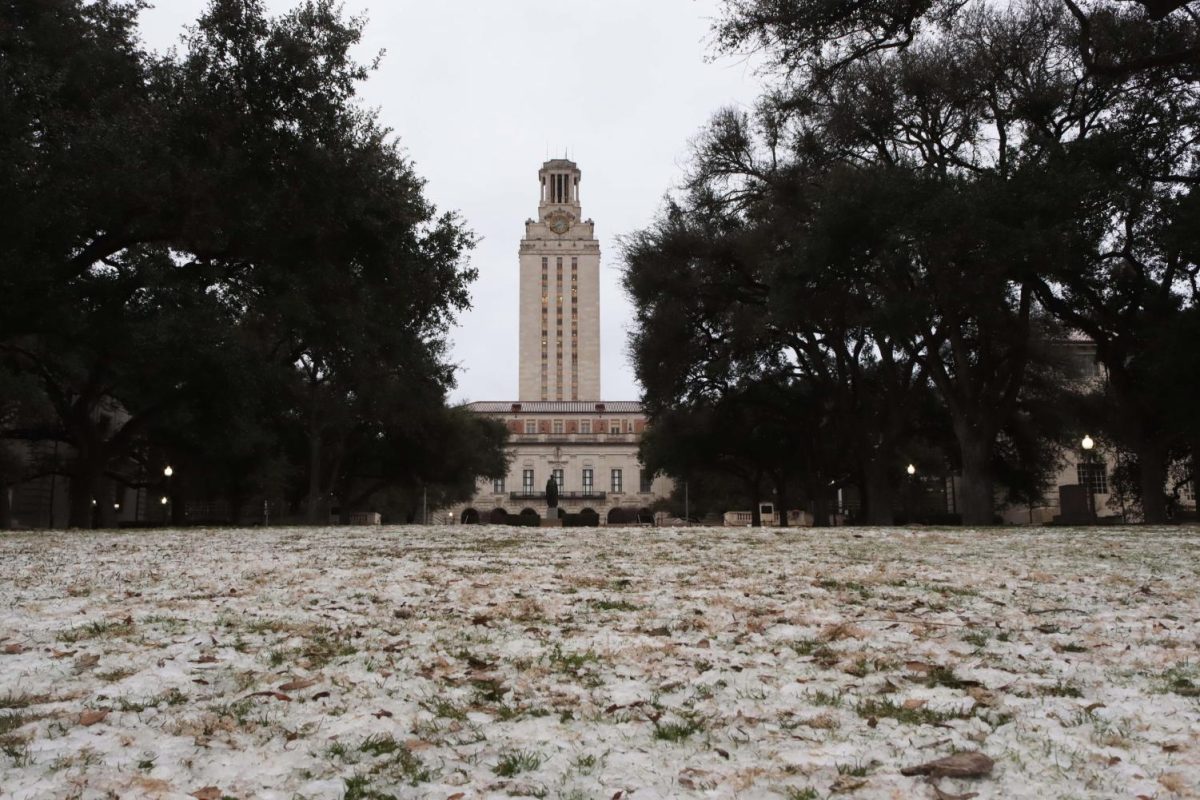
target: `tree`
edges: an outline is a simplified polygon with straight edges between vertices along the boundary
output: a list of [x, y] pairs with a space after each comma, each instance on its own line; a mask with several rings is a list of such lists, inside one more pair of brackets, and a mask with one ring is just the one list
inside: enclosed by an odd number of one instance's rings
[[[839, 0], [727, 0], [724, 14], [716, 27], [718, 48], [727, 53], [753, 49], [765, 54], [770, 65], [789, 73], [806, 69], [825, 75], [884, 51], [903, 49], [915, 44], [929, 28], [956, 26], [965, 11], [974, 11], [988, 0], [866, 0], [852, 3]], [[1165, 69], [1185, 69], [1195, 79], [1200, 77], [1200, 24], [1192, 0], [1092, 0], [1061, 0], [1061, 8], [1070, 13], [1075, 25], [1072, 38], [1078, 58], [1089, 72], [1100, 77], [1122, 77], [1138, 72]]]
[[[362, 21], [344, 18], [330, 0], [311, 0], [280, 18], [267, 18], [258, 0], [213, 0], [177, 56], [142, 52], [135, 37], [139, 3], [20, 0], [5, 7], [0, 33], [0, 287], [13, 310], [0, 320], [0, 347], [23, 372], [37, 376], [54, 405], [75, 456], [70, 465], [72, 525], [90, 525], [92, 501], [108, 478], [131, 481], [132, 457], [154, 433], [175, 448], [191, 447], [199, 464], [222, 468], [196, 437], [166, 424], [200, 420], [240, 404], [212, 392], [246, 393], [241, 408], [259, 414], [265, 389], [302, 404], [252, 426], [264, 449], [305, 419], [309, 517], [352, 466], [345, 460], [352, 440], [385, 425], [387, 398], [408, 397], [406, 408], [428, 414], [443, 408], [453, 371], [445, 359], [445, 335], [454, 313], [466, 307], [473, 273], [463, 261], [474, 239], [453, 214], [438, 214], [392, 135], [354, 101], [355, 87], [370, 71], [349, 56], [362, 34]], [[261, 381], [239, 383], [212, 378], [262, 363]], [[243, 452], [238, 469], [244, 476], [265, 469], [265, 459]], [[225, 487], [231, 498], [246, 494], [246, 486]]]

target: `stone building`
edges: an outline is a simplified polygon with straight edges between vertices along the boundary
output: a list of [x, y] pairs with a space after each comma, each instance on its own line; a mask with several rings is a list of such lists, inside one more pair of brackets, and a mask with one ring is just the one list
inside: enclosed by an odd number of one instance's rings
[[469, 403], [470, 410], [502, 420], [509, 427], [512, 459], [505, 479], [479, 482], [475, 498], [442, 512], [447, 520], [466, 522], [504, 522], [517, 518], [529, 522], [545, 513], [545, 488], [548, 478], [557, 480], [560, 508], [584, 524], [604, 524], [649, 519], [652, 502], [671, 493], [671, 480], [648, 475], [637, 460], [637, 448], [646, 421], [638, 402], [600, 399], [599, 248], [593, 221], [582, 217], [580, 169], [566, 158], [547, 161], [538, 172], [540, 194], [537, 219], [527, 219], [519, 250], [519, 400]]

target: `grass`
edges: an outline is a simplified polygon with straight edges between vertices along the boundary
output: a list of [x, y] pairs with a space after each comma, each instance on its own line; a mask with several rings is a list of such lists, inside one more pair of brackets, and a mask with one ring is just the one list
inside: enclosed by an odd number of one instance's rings
[[842, 705], [842, 694], [839, 692], [827, 692], [822, 690], [819, 690], [806, 694], [805, 697], [810, 704], [818, 706], [827, 706], [836, 707]]
[[1053, 685], [1038, 687], [1038, 693], [1044, 696], [1079, 698], [1083, 696], [1082, 692], [1077, 686], [1060, 680]]
[[502, 777], [511, 777], [524, 772], [536, 770], [543, 762], [543, 756], [533, 751], [519, 750], [502, 754], [497, 764], [492, 771]]
[[397, 800], [395, 795], [383, 793], [372, 788], [370, 777], [365, 775], [357, 775], [344, 779], [345, 789], [343, 800]]
[[654, 738], [661, 741], [680, 742], [705, 729], [702, 722], [698, 717], [692, 714], [681, 714], [679, 720], [668, 721], [664, 723], [654, 722]]
[[816, 790], [810, 787], [800, 788], [792, 787], [788, 787], [785, 796], [786, 800], [819, 800], [819, 795]]
[[135, 627], [133, 621], [114, 622], [99, 620], [59, 632], [56, 637], [60, 642], [73, 643], [90, 639], [126, 636], [132, 633]]
[[0, 696], [0, 709], [18, 709], [27, 708], [33, 705], [48, 702], [49, 698], [43, 695], [31, 695], [27, 693], [17, 694], [10, 692], [7, 694]]
[[599, 656], [591, 650], [568, 652], [563, 650], [561, 644], [555, 643], [551, 651], [546, 657], [551, 667], [556, 670], [562, 672], [574, 673], [590, 663], [595, 663], [599, 661]]
[[590, 605], [597, 610], [606, 611], [619, 611], [624, 612], [635, 611], [639, 609], [638, 605], [622, 600], [617, 600], [601, 599], [591, 601]]
[[13, 712], [5, 714], [0, 714], [0, 736], [10, 733], [19, 728], [29, 720], [24, 714]]
[[1181, 662], [1163, 672], [1159, 681], [1162, 691], [1183, 696], [1194, 697], [1200, 696], [1200, 669], [1187, 662]]
[[866, 718], [892, 718], [903, 724], [920, 725], [934, 725], [954, 719], [963, 719], [971, 717], [973, 712], [970, 708], [958, 711], [937, 711], [924, 706], [916, 708], [908, 708], [889, 699], [868, 698], [860, 702], [855, 709], [859, 716]]

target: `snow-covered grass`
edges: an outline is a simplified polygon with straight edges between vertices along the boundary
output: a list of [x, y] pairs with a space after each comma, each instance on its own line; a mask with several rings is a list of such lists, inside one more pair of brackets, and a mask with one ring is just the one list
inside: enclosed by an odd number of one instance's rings
[[[574, 798], [920, 798], [977, 791], [982, 798], [1195, 798], [1200, 779], [1200, 537], [1196, 530], [937, 530], [523, 529], [486, 526], [49, 533], [0, 535], [0, 798], [463, 798], [519, 796]], [[960, 751], [981, 751], [996, 761], [990, 775], [974, 779], [903, 777], [899, 770]]]

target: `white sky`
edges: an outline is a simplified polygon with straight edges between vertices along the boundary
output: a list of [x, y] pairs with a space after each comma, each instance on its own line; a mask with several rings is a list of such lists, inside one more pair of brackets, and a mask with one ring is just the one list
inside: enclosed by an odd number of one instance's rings
[[[383, 63], [361, 90], [361, 96], [397, 134], [438, 208], [457, 210], [481, 240], [470, 259], [481, 275], [472, 288], [473, 306], [452, 333], [453, 359], [459, 366], [456, 401], [517, 399], [518, 247], [526, 219], [537, 215], [537, 172], [544, 160], [567, 152], [582, 170], [581, 196], [584, 218], [594, 218], [602, 248], [601, 279], [602, 393], [607, 400], [637, 399], [640, 393], [626, 354], [631, 308], [621, 288], [615, 236], [646, 226], [660, 207], [664, 193], [680, 183], [689, 141], [720, 106], [752, 104], [759, 88], [752, 69], [744, 60], [725, 58], [710, 64], [710, 22], [717, 14], [720, 0], [423, 0], [346, 0], [346, 12], [369, 16], [360, 62], [385, 49]], [[142, 37], [154, 49], [167, 49], [206, 6], [205, 0], [161, 0], [142, 16]], [[265, 0], [272, 13], [281, 13], [296, 4], [290, 0]]]

